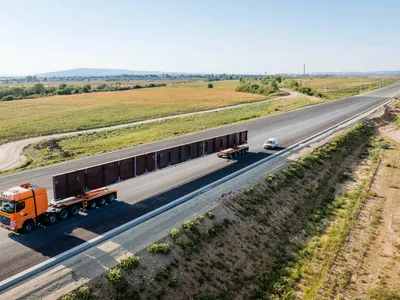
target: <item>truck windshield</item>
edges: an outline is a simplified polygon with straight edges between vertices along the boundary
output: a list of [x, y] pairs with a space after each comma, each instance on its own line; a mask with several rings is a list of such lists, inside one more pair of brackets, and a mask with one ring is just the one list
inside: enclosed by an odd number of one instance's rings
[[9, 214], [15, 213], [14, 212], [14, 208], [15, 204], [14, 202], [10, 202], [2, 198], [0, 198], [0, 210]]

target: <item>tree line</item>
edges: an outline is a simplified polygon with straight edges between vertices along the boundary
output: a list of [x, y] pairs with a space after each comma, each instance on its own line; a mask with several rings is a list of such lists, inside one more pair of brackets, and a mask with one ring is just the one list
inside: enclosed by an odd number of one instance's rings
[[68, 95], [89, 93], [96, 92], [118, 91], [139, 89], [144, 88], [150, 88], [166, 86], [166, 83], [152, 83], [144, 85], [123, 86], [118, 83], [113, 85], [103, 84], [93, 87], [89, 84], [81, 85], [75, 85], [59, 84], [58, 87], [54, 86], [46, 86], [41, 83], [37, 83], [30, 87], [26, 87], [22, 86], [12, 87], [0, 88], [0, 99], [3, 101], [9, 101], [13, 100], [26, 99], [46, 97], [58, 95]]
[[264, 76], [260, 78], [250, 78], [248, 79], [240, 78], [239, 84], [235, 91], [240, 92], [259, 94], [265, 95], [267, 96], [279, 90], [279, 86], [282, 81], [282, 77], [278, 75], [274, 76]]

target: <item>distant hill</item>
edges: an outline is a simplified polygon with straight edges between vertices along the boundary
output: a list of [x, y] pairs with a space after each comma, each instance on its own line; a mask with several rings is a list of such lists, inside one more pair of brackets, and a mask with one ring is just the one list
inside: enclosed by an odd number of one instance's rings
[[137, 75], [162, 74], [165, 72], [149, 71], [136, 71], [121, 69], [116, 69], [94, 68], [76, 68], [74, 69], [51, 72], [36, 74], [37, 77], [91, 77], [116, 76], [125, 74], [128, 75]]

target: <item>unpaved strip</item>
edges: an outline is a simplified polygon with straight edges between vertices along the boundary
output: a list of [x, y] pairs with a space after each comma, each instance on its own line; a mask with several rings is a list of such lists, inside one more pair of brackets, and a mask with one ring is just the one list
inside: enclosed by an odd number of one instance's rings
[[22, 164], [25, 160], [23, 153], [23, 149], [33, 143], [35, 143], [43, 140], [70, 136], [78, 134], [83, 134], [116, 129], [157, 122], [166, 120], [186, 117], [201, 114], [220, 111], [252, 105], [278, 100], [297, 97], [297, 92], [289, 92], [289, 95], [266, 100], [224, 107], [208, 110], [196, 112], [170, 116], [159, 118], [124, 124], [113, 126], [92, 129], [73, 132], [49, 135], [25, 139], [0, 145], [0, 171], [4, 171], [16, 168]]

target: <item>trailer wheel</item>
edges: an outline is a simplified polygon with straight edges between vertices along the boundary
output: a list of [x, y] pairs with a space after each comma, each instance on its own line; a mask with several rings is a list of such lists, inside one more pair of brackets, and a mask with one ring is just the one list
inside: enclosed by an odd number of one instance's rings
[[79, 212], [79, 207], [77, 205], [73, 205], [70, 209], [70, 214], [73, 215], [77, 215]]
[[102, 197], [97, 200], [99, 205], [103, 205], [107, 202], [106, 201], [105, 197]]
[[60, 220], [64, 220], [64, 219], [68, 218], [69, 214], [69, 213], [68, 209], [64, 208], [65, 209], [61, 209], [60, 213], [59, 211], [59, 216]]
[[92, 200], [87, 202], [87, 206], [89, 209], [93, 209], [96, 208], [97, 204], [96, 206], [96, 200]]
[[29, 220], [25, 222], [23, 226], [23, 233], [25, 233], [26, 234], [31, 232], [35, 230], [35, 223], [33, 221]]
[[114, 201], [116, 197], [115, 193], [111, 193], [108, 197], [107, 202], [110, 203]]
[[46, 219], [49, 224], [53, 224], [57, 221], [57, 217], [56, 214], [53, 213], [51, 214], [46, 218], [48, 219]]

